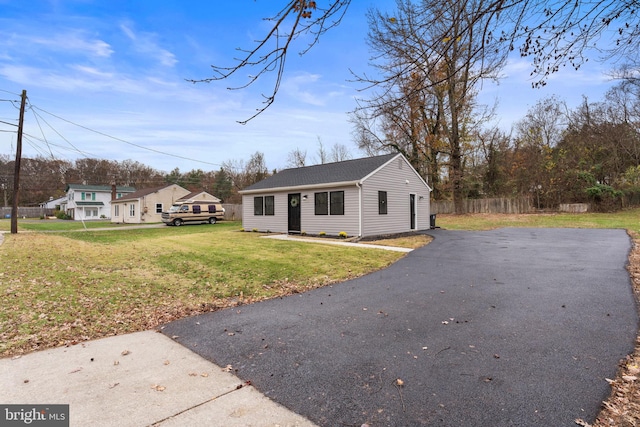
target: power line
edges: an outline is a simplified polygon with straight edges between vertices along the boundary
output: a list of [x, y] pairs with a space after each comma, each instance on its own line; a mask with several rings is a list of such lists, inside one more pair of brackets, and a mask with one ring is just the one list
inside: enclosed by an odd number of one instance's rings
[[18, 124], [11, 123], [0, 120], [0, 123], [6, 124], [12, 126], [18, 127]]
[[20, 93], [12, 92], [7, 90], [1, 89], [0, 88], [0, 92], [8, 93], [9, 94], [19, 97], [21, 96]]
[[36, 109], [59, 119], [63, 121], [86, 130], [100, 135], [141, 149], [172, 157], [196, 162], [216, 166], [221, 166], [221, 164], [208, 162], [200, 160], [165, 152], [158, 150], [150, 148], [137, 144], [131, 142], [90, 128], [76, 123], [49, 112], [31, 104], [31, 108]]
[[51, 153], [51, 158], [54, 159], [54, 156], [50, 146], [48, 140], [47, 140], [39, 120], [38, 121], [38, 116], [35, 112], [32, 107], [33, 107], [29, 100], [30, 110], [34, 117], [39, 128], [43, 138], [49, 150], [50, 155]]
[[36, 118], [39, 117], [43, 120], [43, 122], [49, 126], [54, 132], [75, 150], [79, 153], [86, 157], [89, 157], [89, 155], [75, 146], [51, 125], [42, 117], [33, 110], [38, 107], [33, 106], [33, 104], [30, 104], [31, 108], [30, 108]]

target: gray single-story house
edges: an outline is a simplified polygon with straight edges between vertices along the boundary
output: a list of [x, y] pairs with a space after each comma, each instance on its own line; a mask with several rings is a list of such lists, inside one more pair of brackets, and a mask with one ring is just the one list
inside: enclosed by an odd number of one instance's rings
[[365, 237], [430, 229], [430, 188], [402, 154], [390, 154], [378, 156], [283, 170], [241, 191], [243, 211], [243, 229], [287, 233], [339, 235], [343, 231], [349, 236]]

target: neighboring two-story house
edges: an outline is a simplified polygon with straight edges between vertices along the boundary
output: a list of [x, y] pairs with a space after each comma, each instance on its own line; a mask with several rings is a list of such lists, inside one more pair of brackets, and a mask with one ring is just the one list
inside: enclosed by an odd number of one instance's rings
[[126, 186], [120, 186], [116, 187], [110, 186], [92, 185], [68, 184], [65, 189], [66, 193], [66, 201], [61, 205], [61, 209], [74, 220], [90, 220], [111, 217], [111, 202], [112, 198], [117, 199], [128, 195], [135, 192], [135, 188]]

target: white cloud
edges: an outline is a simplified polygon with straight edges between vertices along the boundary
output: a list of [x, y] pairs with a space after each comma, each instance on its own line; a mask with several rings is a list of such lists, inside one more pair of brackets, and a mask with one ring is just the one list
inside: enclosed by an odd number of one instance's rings
[[144, 32], [136, 33], [130, 26], [130, 24], [123, 23], [119, 26], [123, 32], [133, 43], [134, 50], [150, 57], [167, 67], [173, 67], [178, 61], [173, 53], [165, 49], [160, 47], [156, 41], [157, 36], [152, 33]]
[[344, 92], [340, 90], [331, 90], [328, 88], [336, 85], [324, 83], [320, 74], [303, 72], [284, 79], [281, 85], [282, 92], [292, 99], [311, 105], [321, 107], [328, 105], [330, 100], [344, 95]]
[[21, 53], [25, 53], [25, 48], [31, 51], [39, 51], [42, 49], [54, 52], [64, 52], [65, 56], [77, 54], [93, 57], [109, 58], [114, 52], [110, 44], [102, 40], [88, 36], [85, 30], [72, 30], [62, 31], [58, 30], [47, 35], [32, 35], [33, 31], [21, 33], [13, 32], [10, 34], [5, 33], [0, 35], [5, 41], [2, 43], [7, 49]]

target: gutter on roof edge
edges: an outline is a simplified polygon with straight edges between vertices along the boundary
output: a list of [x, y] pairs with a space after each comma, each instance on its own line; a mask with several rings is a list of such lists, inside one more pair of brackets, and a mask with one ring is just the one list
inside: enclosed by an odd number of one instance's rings
[[266, 188], [262, 189], [246, 190], [239, 191], [238, 193], [242, 195], [248, 194], [252, 194], [270, 192], [280, 192], [296, 190], [307, 189], [314, 189], [334, 187], [343, 186], [350, 186], [354, 185], [357, 186], [361, 184], [361, 179], [356, 181], [336, 182], [318, 184], [308, 185], [304, 185], [281, 187]]

